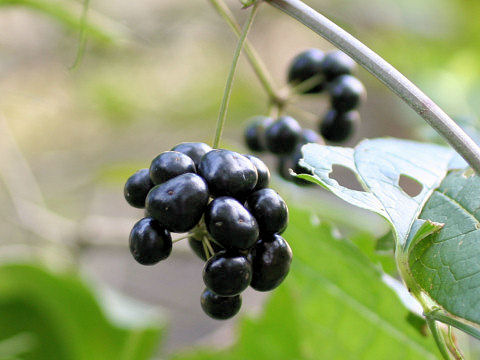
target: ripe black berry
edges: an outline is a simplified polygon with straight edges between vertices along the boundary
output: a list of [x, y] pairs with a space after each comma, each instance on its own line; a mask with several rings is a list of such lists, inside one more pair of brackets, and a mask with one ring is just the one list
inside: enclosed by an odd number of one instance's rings
[[327, 141], [336, 142], [341, 142], [346, 141], [350, 137], [358, 123], [360, 122], [360, 114], [356, 111], [351, 111], [343, 113], [335, 110], [330, 110], [326, 115], [320, 125], [320, 131], [322, 135]]
[[288, 207], [284, 201], [277, 192], [272, 189], [262, 189], [251, 194], [248, 198], [247, 202], [249, 211], [256, 218], [262, 237], [266, 234], [281, 233], [284, 231], [288, 223]]
[[334, 51], [325, 55], [325, 56], [320, 66], [321, 70], [328, 82], [334, 79], [339, 76], [347, 74], [351, 74], [356, 65], [354, 60], [347, 55], [341, 51]]
[[251, 287], [259, 291], [269, 291], [277, 287], [285, 278], [289, 271], [292, 258], [292, 252], [290, 247], [286, 241], [279, 235], [274, 235], [265, 237], [258, 241], [253, 251], [252, 263], [253, 273], [251, 284]]
[[199, 176], [191, 173], [187, 173], [174, 178], [160, 185], [155, 186], [149, 193], [146, 200], [146, 205], [148, 212], [166, 228], [170, 231], [175, 232], [186, 232], [192, 229], [200, 220], [208, 203], [209, 195], [207, 185], [203, 179]]
[[299, 148], [294, 154], [289, 156], [283, 157], [279, 159], [278, 168], [279, 173], [285, 180], [290, 181], [303, 186], [313, 185], [313, 183], [309, 181], [296, 177], [290, 174], [290, 168], [297, 174], [312, 174], [312, 172], [307, 169], [299, 164], [299, 161], [303, 156], [301, 152], [301, 148]]
[[363, 85], [356, 77], [349, 75], [342, 75], [336, 79], [331, 83], [329, 87], [329, 91], [331, 98], [331, 103], [333, 108], [339, 111], [346, 112], [354, 109], [358, 107], [361, 103], [362, 99], [365, 95], [365, 89]]
[[302, 135], [300, 143], [302, 144], [313, 143], [323, 144], [323, 140], [319, 134], [315, 131], [310, 129], [303, 129], [302, 131]]
[[190, 157], [194, 162], [197, 170], [201, 159], [204, 155], [212, 150], [210, 146], [204, 143], [196, 142], [186, 142], [175, 146], [172, 151], [180, 152]]
[[136, 261], [143, 265], [152, 265], [168, 257], [172, 250], [172, 239], [170, 233], [155, 220], [151, 218], [143, 218], [135, 224], [130, 234], [129, 243], [130, 251]]
[[202, 308], [207, 315], [214, 319], [221, 320], [225, 320], [230, 318], [237, 314], [241, 307], [242, 301], [241, 296], [239, 295], [229, 297], [225, 297], [217, 295], [211, 291], [205, 288], [201, 296], [201, 304]]
[[247, 158], [252, 162], [255, 167], [257, 171], [258, 177], [256, 185], [253, 191], [256, 191], [267, 187], [270, 181], [270, 172], [268, 168], [264, 162], [257, 157], [250, 155], [243, 155]]
[[258, 238], [259, 234], [259, 228], [256, 220], [248, 210], [244, 208], [242, 204], [233, 198], [227, 197], [220, 197], [215, 199], [209, 204], [205, 214], [205, 222], [209, 233], [213, 238], [216, 241], [226, 249], [247, 249], [254, 245]]
[[249, 159], [235, 152], [226, 150], [213, 150], [202, 158], [199, 167], [198, 172], [206, 181], [210, 191], [213, 196], [230, 196], [241, 199], [246, 197], [256, 186], [258, 176], [256, 168]]
[[193, 160], [188, 156], [180, 152], [174, 151], [167, 151], [157, 156], [152, 162], [150, 168], [150, 177], [154, 184], [158, 185], [175, 177], [187, 173], [196, 173], [196, 168]]
[[[301, 53], [294, 58], [290, 66], [288, 74], [288, 82], [292, 84], [299, 84], [315, 76], [321, 76], [321, 65], [324, 58], [324, 53], [317, 49], [310, 49]], [[310, 89], [305, 91], [304, 93], [318, 93], [324, 90], [324, 85], [323, 78], [319, 77], [319, 83]]]
[[302, 129], [296, 120], [288, 116], [282, 116], [266, 129], [265, 135], [267, 147], [273, 154], [288, 154], [293, 152], [298, 143], [301, 141], [302, 133]]
[[209, 259], [206, 263], [203, 272], [203, 279], [206, 287], [218, 295], [223, 296], [233, 296], [239, 294], [249, 286], [252, 278], [252, 266], [245, 256], [234, 252], [222, 251]]
[[[188, 238], [188, 242], [190, 247], [195, 254], [201, 259], [205, 262], [207, 260], [207, 256], [206, 256], [202, 241], [201, 240], [197, 240], [194, 236], [192, 236]], [[210, 241], [210, 244], [215, 254], [222, 250], [224, 249], [212, 241]]]
[[250, 122], [247, 126], [244, 135], [246, 144], [250, 150], [257, 152], [261, 152], [266, 150], [266, 148], [264, 136], [266, 128], [272, 124], [274, 120], [272, 118], [264, 116], [257, 116], [250, 120]]
[[124, 196], [127, 202], [132, 206], [138, 208], [145, 208], [145, 200], [148, 193], [154, 185], [151, 180], [148, 169], [141, 169], [131, 176], [127, 181], [124, 187]]

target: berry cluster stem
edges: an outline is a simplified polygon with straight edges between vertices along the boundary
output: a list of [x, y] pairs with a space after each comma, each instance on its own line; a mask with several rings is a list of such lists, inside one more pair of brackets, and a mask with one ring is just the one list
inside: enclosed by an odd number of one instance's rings
[[234, 54], [228, 77], [227, 78], [226, 84], [223, 97], [217, 122], [216, 131], [214, 140], [213, 144], [213, 148], [218, 148], [222, 133], [226, 118], [228, 106], [231, 94], [234, 77], [241, 52], [246, 40], [249, 31], [259, 7], [260, 3], [258, 0], [253, 6], [248, 18], [243, 28], [238, 41]]
[[299, 0], [263, 0], [277, 8], [305, 25], [346, 53], [386, 85], [414, 110], [450, 144], [467, 162], [473, 168], [477, 174], [480, 174], [480, 148], [445, 112], [409, 80], [396, 69], [377, 54], [353, 36], [319, 13]]

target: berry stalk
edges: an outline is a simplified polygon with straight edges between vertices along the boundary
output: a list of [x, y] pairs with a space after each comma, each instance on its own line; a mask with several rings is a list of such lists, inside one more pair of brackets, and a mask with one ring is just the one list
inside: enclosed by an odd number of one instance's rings
[[213, 144], [213, 148], [218, 148], [226, 118], [228, 105], [230, 98], [232, 89], [233, 81], [239, 58], [241, 52], [246, 40], [249, 31], [259, 7], [260, 2], [256, 2], [253, 7], [240, 35], [234, 54], [229, 74], [227, 80], [223, 97], [217, 122], [216, 131], [214, 140]]
[[263, 0], [299, 21], [346, 53], [386, 85], [414, 110], [450, 144], [467, 162], [473, 168], [477, 174], [480, 174], [480, 148], [445, 112], [409, 80], [396, 69], [377, 54], [350, 34], [300, 0]]

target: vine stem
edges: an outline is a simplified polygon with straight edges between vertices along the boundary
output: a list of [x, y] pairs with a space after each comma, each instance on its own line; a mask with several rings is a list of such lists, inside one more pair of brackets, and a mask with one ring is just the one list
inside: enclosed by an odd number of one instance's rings
[[[246, 56], [252, 68], [272, 103], [282, 104], [285, 100], [276, 89], [277, 88], [270, 73], [252, 44], [246, 39], [243, 48]], [[232, 30], [239, 38], [241, 36], [242, 30], [228, 6], [221, 0], [208, 0], [217, 12], [217, 13], [221, 15]]]
[[213, 144], [213, 148], [218, 148], [226, 118], [228, 105], [230, 98], [234, 77], [241, 52], [246, 40], [249, 31], [259, 7], [261, 1], [257, 1], [254, 5], [244, 26], [240, 35], [234, 54], [232, 62], [229, 73], [227, 79], [222, 101], [218, 118], [217, 123], [215, 136]]
[[377, 54], [353, 36], [319, 13], [299, 0], [263, 0], [299, 21], [346, 53], [387, 86], [414, 110], [432, 127], [461, 155], [477, 174], [480, 174], [480, 148], [446, 113], [417, 87], [396, 69]]
[[439, 329], [435, 320], [427, 317], [426, 319], [427, 323], [428, 326], [434, 338], [438, 348], [444, 360], [451, 360], [448, 349], [445, 342], [443, 337]]

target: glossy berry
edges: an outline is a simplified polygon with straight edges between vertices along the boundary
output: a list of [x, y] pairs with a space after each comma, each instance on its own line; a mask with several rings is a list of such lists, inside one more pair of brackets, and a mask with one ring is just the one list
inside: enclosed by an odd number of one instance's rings
[[166, 228], [170, 231], [175, 232], [186, 232], [192, 229], [200, 220], [208, 204], [209, 196], [207, 185], [201, 177], [195, 174], [187, 173], [174, 178], [160, 185], [155, 186], [149, 193], [146, 200], [146, 205], [148, 212]]
[[213, 238], [217, 242], [226, 249], [247, 249], [254, 245], [258, 238], [259, 234], [259, 228], [256, 220], [248, 210], [238, 201], [230, 197], [220, 197], [215, 199], [209, 204], [205, 214], [205, 221], [208, 232]]
[[180, 152], [190, 157], [194, 162], [197, 170], [201, 159], [204, 155], [212, 150], [210, 146], [204, 143], [196, 142], [186, 142], [175, 146], [172, 151]]
[[320, 70], [325, 77], [327, 81], [331, 81], [338, 77], [342, 75], [351, 74], [354, 69], [356, 65], [355, 61], [347, 55], [341, 51], [334, 51], [326, 54], [320, 66]]
[[231, 296], [238, 295], [247, 288], [250, 284], [252, 276], [252, 266], [245, 256], [234, 252], [223, 251], [213, 256], [207, 261], [203, 270], [203, 279], [206, 287], [218, 295], [223, 296]]
[[290, 247], [286, 241], [279, 235], [276, 234], [271, 236], [262, 238], [258, 242], [253, 250], [252, 262], [253, 274], [251, 283], [251, 287], [259, 291], [270, 291], [280, 285], [287, 275], [289, 271], [292, 258], [292, 252]]
[[288, 154], [294, 151], [295, 148], [302, 138], [302, 128], [296, 120], [288, 116], [282, 116], [267, 128], [265, 133], [265, 137], [268, 150], [275, 154]]
[[152, 265], [167, 258], [170, 254], [172, 250], [172, 239], [170, 233], [155, 220], [151, 218], [143, 218], [135, 224], [130, 234], [129, 241], [129, 245], [131, 253], [137, 262], [143, 265]]
[[352, 110], [358, 108], [362, 100], [365, 95], [365, 89], [363, 85], [356, 77], [349, 75], [344, 75], [339, 77], [332, 82], [329, 87], [329, 91], [331, 98], [331, 104], [334, 109], [344, 112]]
[[290, 174], [290, 169], [297, 174], [312, 174], [309, 170], [299, 164], [300, 159], [303, 157], [299, 148], [293, 155], [287, 156], [279, 159], [278, 168], [279, 173], [285, 180], [293, 182], [298, 185], [306, 186], [314, 184], [309, 181], [302, 179]]
[[266, 128], [272, 124], [274, 120], [272, 118], [264, 116], [258, 116], [251, 119], [245, 130], [244, 136], [247, 146], [251, 151], [258, 152], [262, 152], [266, 150], [266, 148], [264, 136]]
[[334, 110], [330, 110], [326, 115], [320, 125], [320, 131], [324, 139], [331, 142], [342, 142], [348, 140], [348, 139], [354, 131], [357, 125], [360, 121], [360, 114], [356, 111], [350, 111], [345, 113]]
[[249, 155], [243, 155], [247, 158], [252, 162], [255, 167], [257, 171], [258, 176], [256, 185], [253, 191], [256, 191], [267, 187], [270, 181], [270, 172], [267, 166], [266, 165], [262, 160], [255, 156]]
[[[198, 240], [194, 237], [192, 236], [188, 238], [188, 242], [190, 247], [195, 254], [201, 259], [205, 262], [207, 260], [207, 256], [206, 256], [202, 241]], [[215, 254], [222, 250], [224, 249], [218, 245], [214, 242], [210, 240], [210, 244]]]
[[150, 177], [154, 184], [158, 185], [175, 177], [187, 173], [196, 173], [196, 168], [192, 159], [188, 156], [182, 153], [175, 151], [167, 151], [157, 156], [152, 162], [150, 168]]
[[284, 201], [277, 192], [272, 189], [263, 189], [253, 193], [248, 197], [247, 202], [248, 208], [250, 212], [256, 219], [262, 236], [266, 234], [281, 233], [286, 229], [288, 222], [288, 207]]
[[217, 295], [211, 291], [205, 288], [201, 296], [201, 306], [204, 312], [209, 316], [214, 319], [221, 320], [225, 320], [230, 318], [236, 315], [241, 308], [242, 300], [240, 295], [233, 296], [229, 297], [225, 297]]
[[148, 169], [141, 169], [131, 176], [127, 181], [124, 187], [124, 196], [127, 202], [132, 206], [138, 208], [145, 208], [145, 201], [148, 193], [154, 185], [151, 180]]
[[288, 75], [288, 82], [292, 84], [299, 84], [315, 76], [319, 76], [319, 83], [310, 89], [305, 91], [304, 93], [318, 93], [324, 90], [324, 84], [323, 79], [321, 76], [321, 65], [324, 58], [324, 53], [318, 49], [310, 49], [301, 53], [295, 57], [290, 65]]
[[300, 144], [314, 143], [323, 144], [323, 140], [319, 134], [315, 131], [310, 129], [303, 129], [302, 131], [302, 135], [301, 139]]
[[199, 167], [198, 172], [206, 181], [210, 191], [213, 196], [230, 196], [241, 199], [246, 197], [256, 186], [258, 176], [256, 168], [249, 159], [235, 152], [227, 150], [213, 150], [202, 158]]

